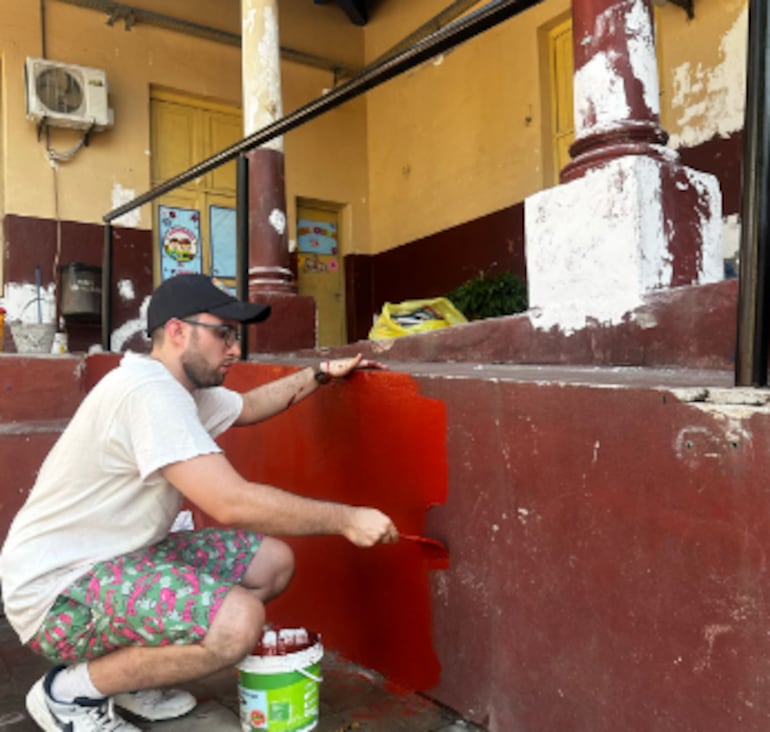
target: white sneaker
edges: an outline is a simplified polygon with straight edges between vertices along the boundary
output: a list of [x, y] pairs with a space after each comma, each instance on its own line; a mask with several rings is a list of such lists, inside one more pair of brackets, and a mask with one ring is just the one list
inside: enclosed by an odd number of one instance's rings
[[159, 721], [173, 719], [185, 715], [194, 709], [197, 704], [196, 698], [186, 691], [178, 689], [151, 689], [129, 693], [118, 694], [113, 697], [116, 706], [143, 720], [152, 721]]
[[38, 680], [28, 693], [26, 699], [26, 706], [30, 715], [40, 728], [46, 732], [118, 732], [140, 732], [139, 728], [127, 722], [115, 713], [111, 699], [91, 699], [79, 698], [72, 704], [57, 702], [51, 697], [51, 680], [63, 667], [59, 666], [52, 669], [42, 678]]

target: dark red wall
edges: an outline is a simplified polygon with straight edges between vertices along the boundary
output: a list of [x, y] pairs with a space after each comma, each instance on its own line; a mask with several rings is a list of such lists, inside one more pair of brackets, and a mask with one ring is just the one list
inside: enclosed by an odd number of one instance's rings
[[[35, 267], [40, 265], [43, 288], [52, 282], [57, 282], [57, 292], [61, 291], [58, 285], [58, 272], [54, 274], [53, 267], [56, 259], [57, 233], [57, 222], [53, 220], [7, 214], [3, 220], [5, 251], [4, 277], [6, 282], [35, 283]], [[115, 227], [114, 232], [113, 307], [113, 327], [136, 318], [142, 301], [153, 289], [152, 232], [145, 230]], [[61, 251], [58, 261], [61, 266], [75, 262], [101, 267], [103, 260], [104, 226], [64, 220], [61, 224]], [[70, 351], [83, 350], [92, 344], [101, 342], [100, 320], [75, 319], [67, 322]], [[117, 283], [121, 280], [130, 280], [133, 284], [135, 296], [132, 300], [125, 300], [120, 296]], [[5, 351], [12, 351], [12, 341], [6, 336]]]
[[[436, 569], [408, 544], [359, 551], [338, 538], [297, 540], [298, 576], [290, 592], [268, 612], [276, 622], [316, 626], [329, 647], [426, 693], [495, 731], [615, 732], [619, 730], [764, 732], [770, 712], [770, 637], [765, 626], [770, 607], [766, 546], [770, 545], [770, 503], [765, 478], [770, 468], [770, 413], [757, 390], [730, 391], [731, 373], [617, 368], [581, 370], [537, 367], [423, 364], [414, 374], [368, 372], [325, 389], [295, 409], [260, 427], [231, 431], [222, 443], [243, 474], [308, 494], [378, 505], [393, 513], [401, 529], [445, 540], [450, 554], [449, 568]], [[116, 362], [116, 356], [91, 357], [85, 370], [79, 358], [22, 358], [0, 356], [3, 465], [11, 465], [0, 520], [5, 527], [26, 492], [63, 416], [71, 412], [85, 387]], [[232, 375], [232, 386], [246, 388], [288, 372], [290, 366], [242, 363]]]
[[345, 258], [349, 340], [366, 339], [372, 324], [372, 315], [379, 312], [385, 302], [399, 302], [403, 300], [442, 296], [458, 285], [483, 273], [493, 275], [511, 271], [526, 279], [526, 266], [524, 252], [523, 203], [518, 203], [504, 209], [375, 255], [350, 255]]

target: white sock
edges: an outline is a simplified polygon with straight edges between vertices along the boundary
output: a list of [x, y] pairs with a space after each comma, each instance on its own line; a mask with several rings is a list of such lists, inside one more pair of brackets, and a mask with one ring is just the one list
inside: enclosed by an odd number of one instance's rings
[[75, 665], [64, 668], [54, 676], [51, 686], [51, 694], [55, 700], [64, 703], [71, 703], [78, 697], [83, 697], [91, 699], [100, 699], [105, 697], [92, 683], [86, 661]]

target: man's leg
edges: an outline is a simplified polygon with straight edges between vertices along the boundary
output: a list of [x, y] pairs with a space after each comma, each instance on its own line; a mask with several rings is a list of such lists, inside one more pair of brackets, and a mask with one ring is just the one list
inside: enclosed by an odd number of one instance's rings
[[241, 586], [254, 591], [255, 595], [264, 603], [276, 597], [284, 591], [290, 583], [294, 573], [294, 556], [290, 547], [283, 542], [266, 536], [262, 541], [260, 548], [249, 565], [241, 580]]
[[181, 683], [199, 678], [236, 664], [252, 651], [260, 637], [265, 620], [264, 604], [285, 590], [291, 580], [294, 570], [293, 552], [285, 543], [266, 536], [242, 577], [241, 587], [232, 587], [218, 610], [207, 634], [199, 644], [166, 646], [157, 648], [126, 647], [90, 662], [89, 669], [92, 682], [107, 697], [123, 692]]
[[265, 618], [264, 605], [253, 593], [241, 587], [232, 587], [223, 601], [206, 635], [201, 642], [188, 645], [172, 645], [157, 647], [128, 646], [88, 662], [88, 667], [93, 684], [104, 696], [112, 696], [118, 693], [178, 684], [200, 678], [233, 665], [249, 654], [259, 640]]
[[[173, 536], [150, 550], [108, 562], [71, 588], [35, 641], [36, 649], [55, 660], [73, 661], [88, 657], [87, 672], [88, 686], [104, 696], [124, 695], [116, 701], [123, 704], [130, 697], [127, 708], [135, 712], [136, 696], [130, 692], [192, 680], [235, 664], [252, 650], [260, 636], [265, 617], [264, 602], [284, 590], [293, 575], [293, 555], [289, 547], [279, 541], [237, 531], [205, 530], [181, 536]], [[68, 700], [80, 695], [93, 696], [82, 689], [74, 690], [67, 685]], [[55, 676], [48, 693], [55, 693], [65, 677]], [[41, 683], [37, 684], [37, 707], [44, 707]], [[75, 627], [84, 631], [72, 638], [66, 638]], [[127, 583], [135, 588], [126, 595]]]

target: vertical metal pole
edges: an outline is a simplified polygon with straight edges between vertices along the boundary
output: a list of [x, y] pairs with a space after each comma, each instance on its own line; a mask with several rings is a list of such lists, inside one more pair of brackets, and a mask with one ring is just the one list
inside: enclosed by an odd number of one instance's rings
[[742, 227], [740, 247], [737, 338], [735, 381], [737, 386], [767, 386], [768, 346], [768, 253], [770, 229], [768, 225], [770, 156], [770, 131], [768, 113], [767, 87], [769, 66], [767, 39], [770, 32], [768, 9], [768, 0], [749, 0], [748, 60], [745, 121], [744, 126], [743, 183], [741, 210]]
[[111, 223], [107, 223], [105, 227], [104, 238], [104, 247], [102, 269], [102, 320], [101, 324], [102, 346], [103, 351], [110, 352], [111, 321], [112, 323], [112, 293], [111, 288], [113, 261], [113, 228]]
[[[248, 300], [249, 295], [248, 280], [249, 258], [249, 192], [248, 188], [249, 164], [248, 158], [242, 152], [237, 159], [236, 186], [236, 261], [237, 265], [236, 280], [237, 295], [240, 300]], [[247, 360], [249, 351], [248, 334], [249, 325], [241, 325], [241, 360]]]

